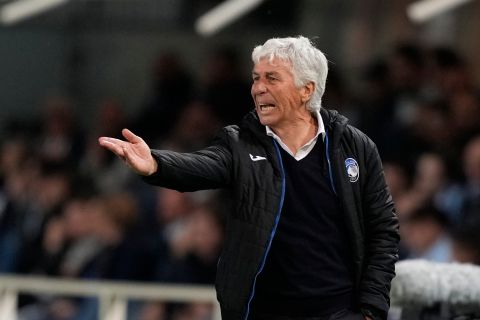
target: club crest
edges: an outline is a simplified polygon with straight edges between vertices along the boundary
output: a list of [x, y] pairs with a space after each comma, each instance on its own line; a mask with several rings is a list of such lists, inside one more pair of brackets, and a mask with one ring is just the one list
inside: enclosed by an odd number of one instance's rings
[[345, 165], [348, 177], [349, 177], [350, 182], [354, 183], [355, 182], [358, 180], [359, 176], [359, 168], [358, 164], [356, 160], [352, 158], [349, 158], [345, 159]]

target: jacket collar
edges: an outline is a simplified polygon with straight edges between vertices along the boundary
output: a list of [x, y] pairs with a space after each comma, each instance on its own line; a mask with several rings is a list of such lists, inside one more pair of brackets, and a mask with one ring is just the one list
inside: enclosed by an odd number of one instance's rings
[[348, 123], [348, 119], [344, 116], [339, 113], [335, 110], [330, 110], [323, 108], [321, 108], [320, 112], [324, 122], [325, 127], [327, 134], [331, 140], [333, 149], [339, 148], [340, 144], [340, 140], [346, 128]]
[[240, 128], [245, 128], [252, 132], [261, 142], [267, 142], [267, 140], [270, 145], [271, 143], [271, 138], [266, 135], [265, 126], [261, 124], [258, 116], [255, 110], [252, 110], [244, 117], [240, 123]]
[[274, 144], [272, 137], [268, 136], [265, 130], [265, 126], [261, 124], [257, 114], [254, 110], [246, 115], [240, 123], [239, 127], [251, 133], [253, 136], [266, 151], [266, 155], [270, 160], [279, 178], [282, 174], [281, 165], [277, 156]]
[[[332, 141], [334, 146], [337, 146], [342, 135], [348, 123], [348, 119], [344, 116], [339, 113], [335, 110], [329, 110], [321, 107], [320, 112], [321, 116], [324, 123], [325, 129], [329, 135]], [[257, 138], [266, 143], [271, 144], [271, 138], [266, 135], [265, 127], [260, 122], [258, 116], [254, 110], [252, 110], [244, 117], [240, 124], [240, 127], [246, 128], [253, 132]]]
[[[267, 151], [267, 157], [270, 158], [273, 165], [279, 176], [281, 176], [281, 165], [276, 155], [274, 144], [271, 137], [266, 134], [265, 126], [261, 124], [257, 114], [254, 109], [246, 115], [240, 123], [239, 127], [251, 132], [252, 134]], [[341, 115], [335, 110], [329, 110], [321, 108], [320, 112], [325, 126], [326, 133], [332, 142], [332, 149], [334, 150], [340, 147], [340, 140], [346, 127], [348, 120], [347, 118]]]

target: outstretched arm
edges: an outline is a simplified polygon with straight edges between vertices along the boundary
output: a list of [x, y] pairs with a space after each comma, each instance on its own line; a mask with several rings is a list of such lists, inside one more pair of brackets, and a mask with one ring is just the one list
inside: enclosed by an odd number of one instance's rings
[[135, 135], [127, 129], [123, 129], [121, 134], [125, 137], [126, 141], [109, 137], [99, 137], [99, 144], [117, 155], [136, 173], [143, 176], [147, 183], [180, 191], [192, 191], [225, 187], [229, 185], [231, 181], [231, 154], [226, 144], [226, 134], [223, 130], [208, 148], [194, 152], [188, 153], [181, 153], [165, 150], [151, 150], [142, 138]]
[[151, 154], [150, 148], [141, 137], [137, 136], [127, 129], [123, 129], [121, 134], [125, 137], [126, 141], [109, 137], [99, 137], [99, 144], [117, 155], [136, 173], [145, 176], [149, 176], [156, 172], [158, 166], [156, 161]]

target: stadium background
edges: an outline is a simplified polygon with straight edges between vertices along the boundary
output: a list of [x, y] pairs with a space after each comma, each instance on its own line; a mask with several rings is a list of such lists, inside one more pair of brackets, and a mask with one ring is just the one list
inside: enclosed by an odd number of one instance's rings
[[[303, 35], [310, 37], [330, 60], [330, 70], [323, 107], [338, 109], [377, 143], [384, 162], [387, 179], [401, 219], [401, 259], [421, 258], [437, 262], [480, 263], [480, 106], [478, 89], [480, 80], [480, 1], [467, 2], [421, 23], [413, 22], [406, 13], [413, 1], [333, 1], [267, 1], [213, 35], [203, 36], [195, 31], [195, 19], [222, 1], [156, 0], [72, 0], [49, 11], [15, 23], [0, 25], [0, 270], [3, 274], [30, 274], [79, 279], [131, 280], [152, 283], [189, 283], [212, 284], [222, 240], [222, 216], [230, 210], [224, 192], [185, 194], [146, 186], [117, 160], [96, 144], [99, 135], [118, 136], [124, 126], [144, 137], [151, 147], [189, 151], [204, 146], [221, 126], [236, 122], [253, 107], [249, 93], [252, 48], [273, 36]], [[93, 306], [88, 300], [59, 298], [49, 299], [25, 295], [19, 299], [21, 319], [88, 319]], [[157, 319], [202, 319], [211, 313], [210, 307], [203, 305], [178, 305], [139, 302], [129, 307], [129, 318], [142, 320]], [[0, 1], [0, 12], [14, 1]]]

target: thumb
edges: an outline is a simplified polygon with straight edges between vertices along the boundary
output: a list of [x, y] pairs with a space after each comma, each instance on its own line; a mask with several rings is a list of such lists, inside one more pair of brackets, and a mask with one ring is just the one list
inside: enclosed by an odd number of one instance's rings
[[122, 130], [122, 134], [129, 142], [134, 143], [139, 143], [143, 141], [140, 137], [136, 135], [128, 129], [126, 129], [126, 128]]

